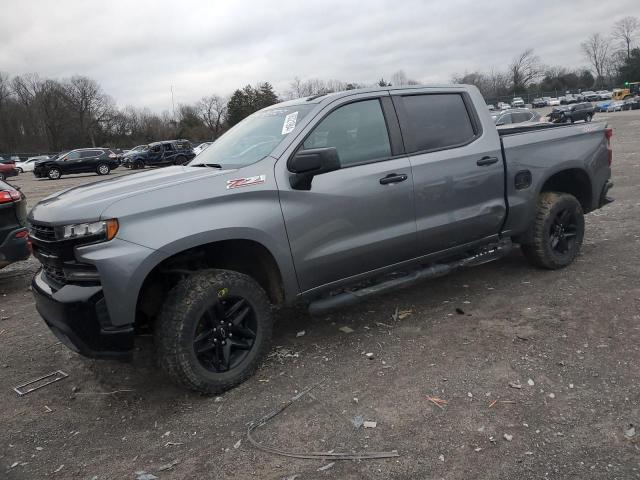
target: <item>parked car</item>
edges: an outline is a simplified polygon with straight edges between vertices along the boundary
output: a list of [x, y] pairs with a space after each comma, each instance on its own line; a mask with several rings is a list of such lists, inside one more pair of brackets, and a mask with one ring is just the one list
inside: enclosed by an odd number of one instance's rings
[[597, 95], [600, 100], [608, 100], [612, 99], [613, 92], [605, 90], [601, 90], [596, 92]]
[[496, 126], [518, 123], [539, 121], [541, 118], [540, 114], [534, 111], [526, 109], [510, 109], [499, 112], [495, 112], [491, 115]]
[[625, 100], [623, 102], [622, 110], [633, 110], [640, 109], [640, 97], [631, 97], [633, 98], [628, 98]]
[[623, 100], [619, 100], [617, 101], [613, 101], [608, 105], [606, 110], [607, 112], [611, 112], [622, 111], [624, 106], [624, 102]]
[[15, 162], [5, 161], [0, 163], [0, 181], [3, 181], [10, 177], [17, 176], [19, 173], [15, 166]]
[[511, 102], [511, 107], [514, 108], [521, 108], [525, 106], [525, 102], [524, 101], [521, 97], [514, 97], [512, 101]]
[[600, 100], [599, 94], [593, 91], [583, 91], [585, 92], [581, 92], [580, 97], [581, 101], [587, 101], [592, 102]]
[[560, 101], [559, 99], [555, 97], [550, 97], [547, 103], [548, 106], [558, 106], [560, 105]]
[[50, 156], [44, 155], [40, 156], [28, 157], [25, 161], [20, 162], [16, 162], [15, 166], [19, 173], [29, 172], [34, 170], [35, 164], [39, 161], [44, 160], [48, 160]]
[[604, 100], [606, 101], [597, 102], [594, 107], [595, 112], [606, 112], [609, 106], [613, 101], [611, 100]]
[[497, 106], [499, 110], [503, 110], [510, 109], [511, 107], [508, 103], [502, 102], [498, 102], [498, 104]]
[[27, 222], [27, 202], [25, 196], [16, 188], [0, 180], [0, 269], [1, 269], [12, 263], [26, 259], [31, 255], [30, 244], [28, 237]]
[[38, 161], [34, 167], [33, 173], [36, 177], [41, 178], [47, 177], [53, 180], [59, 179], [62, 175], [94, 172], [100, 175], [105, 175], [109, 174], [111, 170], [118, 168], [119, 162], [116, 155], [110, 149], [104, 148], [87, 148], [73, 150], [50, 159], [42, 160]]
[[198, 155], [199, 154], [205, 149], [213, 143], [214, 142], [204, 142], [193, 148], [193, 151], [194, 155]]
[[572, 104], [580, 102], [579, 101], [578, 97], [575, 96], [570, 94], [568, 94], [560, 98], [560, 104], [563, 105], [567, 105]]
[[191, 144], [186, 140], [171, 140], [152, 143], [138, 150], [129, 152], [122, 157], [122, 165], [128, 168], [136, 169], [148, 167], [157, 167], [173, 165], [181, 165], [186, 163], [195, 157]]
[[497, 108], [492, 104], [487, 104], [487, 108], [491, 111], [493, 111]]
[[[472, 86], [439, 87], [362, 89], [289, 101], [256, 112], [228, 131], [186, 166], [176, 166], [59, 192], [38, 203], [28, 214], [35, 257], [43, 264], [31, 282], [37, 310], [61, 342], [87, 357], [130, 358], [137, 334], [145, 325], [153, 330], [157, 358], [169, 377], [184, 387], [208, 394], [232, 388], [250, 377], [268, 353], [273, 326], [271, 305], [306, 301], [314, 314], [354, 303], [371, 295], [505, 256], [516, 242], [533, 265], [552, 270], [569, 266], [579, 253], [585, 229], [584, 215], [610, 202], [611, 130], [601, 121], [588, 129], [547, 124], [496, 131], [479, 90]], [[588, 263], [592, 251], [581, 258]]]
[[556, 123], [573, 123], [576, 121], [583, 120], [586, 122], [590, 122], [594, 116], [595, 112], [593, 105], [588, 102], [583, 102], [571, 105], [559, 106], [553, 109], [548, 115], [549, 121]]
[[539, 108], [547, 106], [547, 101], [543, 98], [534, 98], [532, 102], [532, 107], [535, 108]]

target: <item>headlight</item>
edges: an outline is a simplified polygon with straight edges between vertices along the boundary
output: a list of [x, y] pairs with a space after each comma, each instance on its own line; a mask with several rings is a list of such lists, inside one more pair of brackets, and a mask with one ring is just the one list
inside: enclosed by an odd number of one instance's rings
[[58, 228], [57, 235], [60, 240], [64, 240], [85, 237], [98, 237], [105, 240], [110, 240], [114, 238], [118, 231], [119, 226], [117, 219], [109, 219], [109, 220], [87, 223], [67, 225]]

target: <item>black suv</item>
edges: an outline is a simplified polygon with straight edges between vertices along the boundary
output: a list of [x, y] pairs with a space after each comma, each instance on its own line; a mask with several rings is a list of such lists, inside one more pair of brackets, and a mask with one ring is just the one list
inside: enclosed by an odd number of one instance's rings
[[579, 120], [583, 120], [586, 122], [590, 122], [595, 114], [595, 110], [592, 104], [588, 102], [584, 102], [571, 105], [562, 106], [554, 108], [548, 115], [549, 120], [554, 123], [572, 123]]
[[34, 175], [40, 178], [47, 177], [50, 179], [58, 179], [64, 174], [90, 173], [94, 172], [100, 175], [107, 175], [112, 170], [119, 166], [119, 162], [116, 155], [110, 149], [104, 148], [86, 148], [84, 149], [77, 149], [50, 159], [37, 162], [34, 168]]
[[4, 182], [0, 181], [0, 269], [1, 269], [14, 262], [27, 259], [31, 253], [28, 232], [26, 227], [27, 203], [25, 196], [19, 190]]
[[122, 165], [128, 168], [138, 169], [148, 166], [152, 167], [157, 166], [181, 165], [186, 163], [195, 157], [192, 146], [188, 140], [171, 140], [169, 141], [156, 142], [145, 146], [139, 146], [125, 154], [122, 158]]

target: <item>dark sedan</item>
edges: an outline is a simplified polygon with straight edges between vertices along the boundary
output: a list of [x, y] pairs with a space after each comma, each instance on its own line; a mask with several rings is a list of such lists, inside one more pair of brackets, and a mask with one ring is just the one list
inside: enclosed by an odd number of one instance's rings
[[595, 110], [592, 104], [588, 102], [584, 102], [571, 105], [562, 106], [554, 108], [548, 115], [549, 120], [554, 123], [573, 123], [576, 121], [583, 120], [586, 122], [590, 122], [595, 114]]

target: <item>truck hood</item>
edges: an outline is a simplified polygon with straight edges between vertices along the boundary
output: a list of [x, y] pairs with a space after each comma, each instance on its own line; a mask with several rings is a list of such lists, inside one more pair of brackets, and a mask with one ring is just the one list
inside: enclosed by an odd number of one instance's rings
[[150, 191], [165, 188], [195, 181], [205, 178], [218, 176], [227, 174], [236, 170], [219, 170], [212, 168], [200, 167], [173, 166], [114, 178], [104, 181], [95, 182], [57, 192], [41, 200], [29, 213], [29, 220], [50, 224], [66, 224], [99, 220], [103, 211], [115, 202], [130, 197], [143, 194]]

